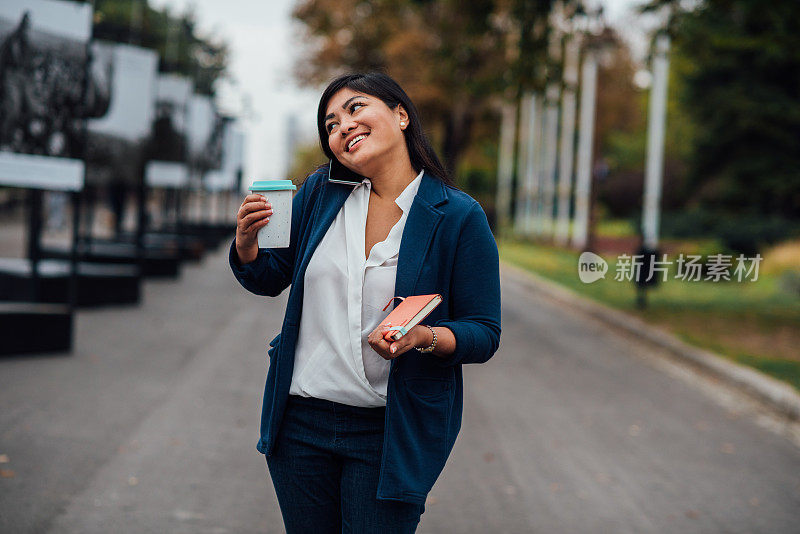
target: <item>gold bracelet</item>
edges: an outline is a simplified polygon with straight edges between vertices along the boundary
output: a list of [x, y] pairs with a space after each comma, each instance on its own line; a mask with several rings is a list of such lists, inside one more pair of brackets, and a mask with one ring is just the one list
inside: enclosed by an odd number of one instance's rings
[[433, 352], [436, 346], [437, 340], [437, 335], [433, 328], [427, 325], [421, 325], [428, 327], [431, 332], [433, 336], [432, 343], [427, 347], [421, 348], [417, 348], [418, 351], [422, 353], [429, 353]]

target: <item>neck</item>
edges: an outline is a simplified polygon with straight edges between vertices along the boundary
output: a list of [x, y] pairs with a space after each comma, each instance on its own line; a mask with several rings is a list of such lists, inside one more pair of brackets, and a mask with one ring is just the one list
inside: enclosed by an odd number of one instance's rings
[[393, 163], [385, 166], [370, 175], [373, 193], [382, 198], [396, 199], [415, 178], [418, 174], [412, 166], [408, 158], [395, 159]]

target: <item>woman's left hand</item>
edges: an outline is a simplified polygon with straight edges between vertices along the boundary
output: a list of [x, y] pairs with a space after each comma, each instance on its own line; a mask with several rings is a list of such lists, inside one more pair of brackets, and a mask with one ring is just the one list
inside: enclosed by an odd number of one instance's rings
[[391, 327], [379, 326], [368, 335], [368, 341], [371, 347], [384, 359], [391, 360], [416, 347], [425, 347], [430, 346], [433, 340], [432, 334], [429, 328], [421, 325], [417, 325], [410, 330], [402, 337], [398, 340], [390, 343], [384, 338], [384, 334], [391, 329]]

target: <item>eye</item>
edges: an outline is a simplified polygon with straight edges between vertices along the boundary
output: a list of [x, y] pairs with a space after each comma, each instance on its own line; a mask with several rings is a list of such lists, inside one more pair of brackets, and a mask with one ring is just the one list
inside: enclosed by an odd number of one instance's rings
[[335, 122], [331, 122], [326, 125], [326, 130], [329, 134], [332, 132], [333, 128], [336, 124]]
[[355, 109], [358, 107], [363, 107], [366, 105], [365, 104], [357, 102], [355, 102], [351, 104], [350, 108], [350, 112], [352, 113], [357, 110]]

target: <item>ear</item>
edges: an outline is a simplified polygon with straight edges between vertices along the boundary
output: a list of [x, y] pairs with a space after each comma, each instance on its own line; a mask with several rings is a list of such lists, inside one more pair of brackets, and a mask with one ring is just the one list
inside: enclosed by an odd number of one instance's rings
[[408, 114], [402, 104], [398, 104], [395, 110], [395, 114], [399, 123], [399, 121], [405, 122], [405, 127], [408, 127], [409, 123]]

